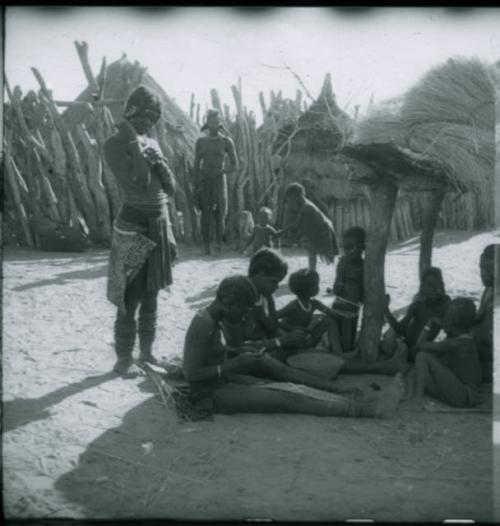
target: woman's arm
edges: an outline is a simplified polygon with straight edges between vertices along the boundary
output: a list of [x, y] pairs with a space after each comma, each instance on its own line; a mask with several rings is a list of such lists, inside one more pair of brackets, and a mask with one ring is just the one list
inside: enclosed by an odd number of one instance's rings
[[107, 140], [104, 145], [104, 156], [113, 174], [120, 184], [126, 187], [132, 184], [137, 184], [143, 187], [148, 184], [150, 175], [150, 166], [142, 155], [138, 145], [132, 140], [128, 145], [121, 137], [114, 136]]
[[176, 186], [175, 177], [168, 164], [164, 159], [154, 165], [155, 172], [160, 178], [163, 187], [165, 191], [169, 196], [173, 196], [176, 190]]
[[384, 314], [386, 320], [394, 331], [400, 335], [403, 335], [406, 328], [414, 315], [414, 304], [412, 303], [404, 317], [399, 321], [395, 317], [392, 313], [389, 308], [390, 297], [387, 294], [386, 298], [387, 304], [386, 302]]

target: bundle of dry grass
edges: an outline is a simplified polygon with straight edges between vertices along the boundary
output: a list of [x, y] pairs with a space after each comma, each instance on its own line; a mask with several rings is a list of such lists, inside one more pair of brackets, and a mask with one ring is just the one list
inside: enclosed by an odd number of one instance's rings
[[409, 150], [443, 167], [449, 186], [462, 191], [473, 191], [486, 204], [490, 199], [493, 179], [495, 152], [495, 123], [494, 84], [491, 72], [478, 59], [456, 58], [430, 70], [403, 98], [390, 101], [374, 109], [358, 123], [355, 134], [355, 142], [359, 144], [379, 143], [390, 143], [403, 150]]
[[400, 144], [402, 135], [401, 120], [401, 114], [402, 98], [388, 100], [381, 104], [372, 107], [368, 114], [359, 122], [354, 131], [353, 142], [358, 144], [381, 143], [393, 143], [395, 146]]
[[457, 188], [474, 191], [486, 201], [491, 194], [490, 189], [493, 179], [495, 152], [495, 97], [493, 79], [487, 68], [477, 59], [456, 58], [448, 60], [445, 64], [429, 71], [405, 96], [400, 115], [402, 127], [404, 129], [403, 144], [415, 151], [441, 162], [449, 168], [449, 184]]

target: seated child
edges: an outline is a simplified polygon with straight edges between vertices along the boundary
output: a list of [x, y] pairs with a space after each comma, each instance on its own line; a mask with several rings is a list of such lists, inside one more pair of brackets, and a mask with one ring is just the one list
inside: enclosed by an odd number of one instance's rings
[[255, 350], [247, 347], [227, 347], [221, 339], [221, 324], [225, 321], [236, 323], [243, 320], [253, 307], [256, 299], [255, 287], [248, 278], [241, 276], [232, 276], [222, 280], [212, 303], [199, 311], [192, 320], [185, 337], [183, 359], [183, 372], [189, 386], [191, 404], [200, 405], [217, 413], [296, 413], [323, 416], [356, 417], [388, 417], [398, 406], [403, 387], [400, 375], [396, 375], [392, 383], [374, 400], [357, 400], [352, 396], [343, 396], [312, 398], [307, 394], [266, 388], [259, 384], [269, 382], [292, 383], [331, 393], [352, 394], [352, 390], [338, 386], [333, 382], [294, 368], [284, 365], [259, 349]]
[[[289, 287], [292, 293], [296, 294], [296, 299], [292, 301], [284, 307], [276, 312], [276, 316], [278, 320], [279, 327], [286, 331], [301, 329], [306, 332], [306, 343], [305, 347], [313, 347], [318, 344], [327, 327], [321, 318], [320, 320], [314, 318], [314, 313], [318, 311], [333, 317], [345, 314], [342, 312], [337, 312], [329, 308], [315, 298], [319, 291], [319, 275], [316, 271], [312, 271], [308, 269], [301, 269], [291, 274], [289, 281]], [[345, 316], [350, 316], [350, 313], [346, 313]]]
[[487, 382], [492, 382], [493, 360], [493, 306], [494, 284], [494, 259], [495, 245], [489, 245], [483, 251], [480, 258], [480, 269], [481, 279], [485, 288], [481, 298], [477, 314], [472, 333], [477, 346], [479, 357], [483, 372], [483, 380]]
[[333, 263], [336, 256], [339, 252], [335, 231], [331, 222], [311, 201], [306, 198], [304, 187], [298, 183], [290, 183], [285, 191], [285, 198], [290, 214], [296, 219], [283, 232], [290, 230], [297, 229], [306, 240], [308, 247], [309, 269], [316, 270], [317, 261], [318, 255], [328, 263]]
[[254, 227], [253, 231], [247, 243], [242, 252], [246, 252], [249, 246], [252, 245], [252, 254], [256, 252], [263, 247], [273, 248], [273, 240], [279, 237], [281, 231], [276, 230], [270, 223], [272, 219], [272, 211], [267, 207], [261, 207], [259, 211], [258, 222]]
[[429, 267], [422, 275], [419, 291], [410, 305], [405, 316], [399, 322], [389, 310], [390, 296], [386, 295], [385, 317], [391, 328], [384, 336], [381, 347], [382, 352], [390, 354], [396, 346], [396, 339], [401, 338], [408, 348], [408, 359], [413, 360], [415, 356], [415, 346], [420, 335], [425, 326], [430, 323], [429, 339], [434, 339], [440, 331], [440, 320], [442, 320], [450, 301], [450, 297], [445, 292], [445, 287], [441, 270], [436, 267]]
[[425, 331], [419, 339], [416, 346], [417, 350], [415, 361], [415, 399], [420, 400], [426, 393], [435, 398], [452, 406], [459, 407], [472, 407], [478, 403], [477, 389], [481, 381], [481, 369], [476, 346], [471, 333], [476, 316], [476, 308], [473, 301], [468, 298], [456, 298], [448, 304], [443, 321], [443, 328], [447, 336], [444, 340], [437, 342], [427, 341], [434, 328], [426, 324]]
[[351, 317], [342, 317], [332, 322], [329, 332], [330, 343], [334, 352], [344, 353], [352, 351], [354, 347], [360, 307], [364, 297], [364, 266], [363, 253], [365, 249], [366, 232], [362, 227], [356, 226], [343, 231], [343, 239], [344, 255], [340, 258], [337, 268], [336, 277], [333, 289], [327, 289], [337, 295], [333, 305], [334, 310], [347, 312]]

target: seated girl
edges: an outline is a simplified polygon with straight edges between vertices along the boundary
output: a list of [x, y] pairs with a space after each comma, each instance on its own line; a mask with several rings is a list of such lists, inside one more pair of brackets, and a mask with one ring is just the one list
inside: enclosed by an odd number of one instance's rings
[[415, 398], [419, 402], [425, 393], [454, 407], [472, 407], [478, 403], [478, 387], [481, 382], [481, 368], [475, 343], [471, 333], [476, 317], [476, 308], [473, 301], [468, 298], [457, 298], [450, 302], [443, 320], [443, 328], [447, 336], [444, 340], [437, 342], [428, 341], [435, 327], [426, 325], [416, 344], [415, 373]]
[[343, 316], [352, 316], [352, 313], [347, 313], [331, 309], [315, 298], [319, 291], [319, 275], [316, 271], [312, 271], [308, 269], [301, 269], [291, 274], [289, 281], [289, 287], [291, 292], [297, 297], [281, 309], [277, 311], [278, 326], [282, 329], [288, 332], [296, 329], [300, 329], [304, 331], [306, 335], [305, 347], [313, 347], [318, 344], [321, 338], [327, 329], [327, 325], [324, 321], [324, 316], [318, 318], [314, 316], [314, 313], [319, 311], [332, 317]]
[[382, 352], [391, 355], [396, 346], [396, 339], [401, 339], [408, 348], [408, 359], [413, 361], [416, 353], [415, 345], [422, 331], [427, 324], [430, 328], [428, 335], [431, 340], [435, 338], [440, 330], [440, 323], [450, 302], [450, 298], [445, 292], [445, 287], [441, 270], [436, 267], [429, 267], [422, 275], [419, 291], [410, 305], [406, 314], [399, 322], [389, 310], [390, 298], [388, 294], [385, 309], [385, 317], [391, 328], [384, 336], [381, 348]]
[[225, 278], [220, 284], [214, 301], [195, 315], [186, 333], [183, 358], [183, 370], [190, 387], [192, 401], [210, 400], [214, 412], [223, 413], [301, 413], [321, 416], [368, 417], [379, 417], [388, 415], [397, 408], [402, 392], [403, 386], [401, 378], [397, 375], [393, 381], [374, 401], [354, 400], [353, 397], [331, 396], [327, 399], [314, 398], [305, 394], [266, 388], [258, 385], [267, 379], [277, 382], [290, 382], [333, 393], [342, 392], [332, 382], [287, 366], [254, 347], [246, 346], [230, 348], [222, 343], [221, 326], [224, 320], [234, 324], [243, 319], [254, 306], [256, 299], [255, 288], [248, 278], [241, 276]]

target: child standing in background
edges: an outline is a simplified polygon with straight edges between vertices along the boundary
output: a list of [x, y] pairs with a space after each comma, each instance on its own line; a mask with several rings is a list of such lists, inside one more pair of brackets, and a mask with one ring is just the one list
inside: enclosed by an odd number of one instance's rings
[[345, 312], [351, 316], [339, 318], [333, 323], [329, 330], [330, 343], [334, 352], [346, 353], [351, 351], [354, 346], [359, 316], [360, 307], [363, 301], [364, 291], [364, 266], [363, 253], [365, 249], [366, 233], [362, 227], [356, 226], [343, 231], [343, 238], [344, 255], [339, 260], [333, 289], [327, 289], [327, 292], [332, 292], [337, 296], [332, 306], [335, 310]]
[[302, 236], [306, 239], [308, 250], [309, 270], [313, 271], [316, 270], [318, 256], [328, 263], [333, 263], [336, 255], [339, 253], [335, 231], [332, 223], [311, 201], [306, 198], [304, 186], [299, 183], [290, 183], [285, 191], [285, 198], [287, 206], [294, 220], [284, 231], [289, 230], [297, 229]]
[[249, 247], [252, 246], [252, 255], [261, 248], [265, 247], [269, 248], [273, 248], [273, 241], [279, 237], [282, 231], [278, 231], [270, 224], [272, 219], [272, 211], [267, 207], [261, 207], [258, 216], [258, 222], [254, 227], [252, 234], [242, 252], [246, 252]]

